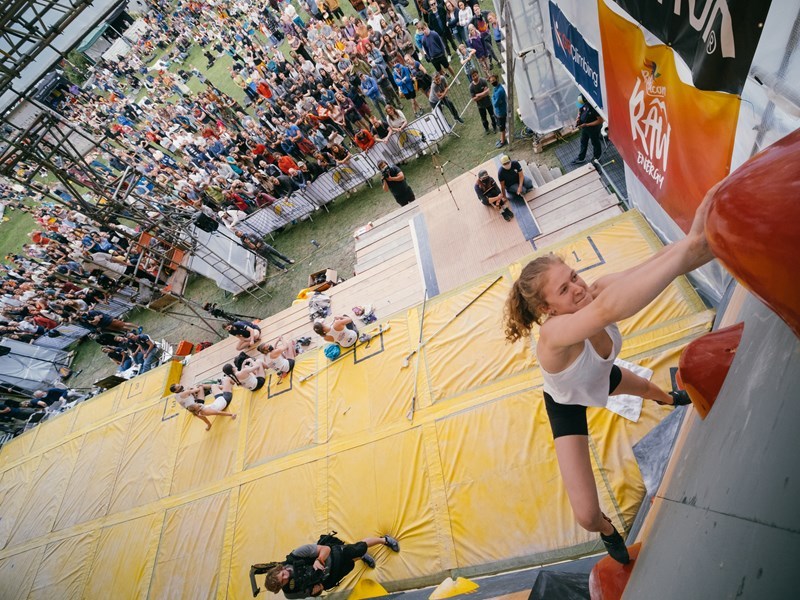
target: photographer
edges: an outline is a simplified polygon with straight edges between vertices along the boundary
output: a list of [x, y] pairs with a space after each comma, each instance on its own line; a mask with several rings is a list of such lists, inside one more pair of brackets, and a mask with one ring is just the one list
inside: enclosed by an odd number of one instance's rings
[[411, 202], [415, 201], [415, 196], [413, 191], [406, 181], [403, 173], [397, 166], [388, 164], [385, 160], [380, 160], [378, 166], [382, 175], [382, 182], [384, 191], [390, 191], [399, 205], [404, 206]]

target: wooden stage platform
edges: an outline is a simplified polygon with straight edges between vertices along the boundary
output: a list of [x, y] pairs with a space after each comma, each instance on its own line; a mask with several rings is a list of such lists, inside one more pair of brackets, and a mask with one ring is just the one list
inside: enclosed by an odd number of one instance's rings
[[[550, 182], [542, 179], [546, 171], [533, 164], [525, 168], [539, 186], [526, 196], [527, 204], [514, 206], [515, 219], [507, 223], [497, 211], [479, 203], [473, 188], [478, 170], [485, 169], [494, 176], [497, 168], [494, 161], [487, 161], [449, 182], [451, 193], [442, 187], [372, 223], [373, 228], [355, 240], [356, 257], [355, 276], [328, 290], [333, 315], [350, 314], [353, 306], [372, 305], [379, 320], [421, 303], [427, 290], [429, 297], [444, 293], [521, 257], [532, 253], [622, 212], [618, 199], [607, 191], [598, 172], [590, 163]], [[312, 330], [305, 301], [260, 321], [264, 341], [274, 340], [281, 336], [286, 340], [308, 335], [316, 346], [322, 341]], [[220, 377], [221, 366], [236, 356], [236, 339], [228, 338], [188, 359], [181, 380], [186, 384]], [[531, 222], [542, 233], [531, 238]], [[521, 214], [522, 209], [530, 211], [530, 215]]]

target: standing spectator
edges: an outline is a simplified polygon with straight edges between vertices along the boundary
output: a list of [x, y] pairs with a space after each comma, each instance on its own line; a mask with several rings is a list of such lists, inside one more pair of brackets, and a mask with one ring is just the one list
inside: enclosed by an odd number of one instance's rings
[[407, 99], [411, 101], [413, 109], [418, 116], [420, 111], [420, 107], [416, 99], [416, 89], [409, 68], [397, 61], [393, 68], [393, 78], [403, 96]]
[[449, 86], [446, 80], [441, 73], [437, 72], [434, 75], [429, 98], [431, 105], [434, 110], [439, 106], [446, 106], [449, 110], [455, 120], [459, 123], [465, 123], [459, 115], [455, 106], [447, 96], [449, 90]]
[[494, 88], [492, 95], [492, 104], [497, 125], [500, 132], [500, 139], [496, 144], [497, 149], [503, 147], [507, 144], [506, 131], [507, 105], [507, 96], [504, 88], [500, 83], [497, 75], [491, 74], [489, 78], [489, 82]]
[[483, 126], [486, 134], [490, 134], [489, 127], [489, 119], [491, 122], [493, 131], [497, 132], [497, 124], [492, 105], [492, 100], [490, 96], [490, 90], [487, 81], [479, 76], [477, 71], [471, 72], [471, 82], [469, 87], [469, 91], [478, 109]]
[[391, 192], [396, 201], [400, 206], [404, 206], [411, 202], [415, 201], [415, 196], [413, 191], [407, 182], [403, 173], [397, 166], [388, 164], [384, 159], [378, 162], [378, 167], [382, 175], [382, 182], [383, 190]]
[[446, 48], [441, 38], [436, 32], [432, 32], [426, 23], [421, 23], [419, 26], [423, 36], [421, 42], [423, 51], [427, 60], [433, 65], [438, 73], [446, 69], [454, 78], [455, 74], [449, 64], [446, 54]]
[[591, 105], [587, 103], [583, 95], [579, 95], [576, 104], [578, 108], [578, 115], [576, 121], [577, 128], [581, 130], [580, 149], [578, 157], [571, 164], [582, 164], [585, 160], [588, 148], [588, 144], [591, 139], [593, 150], [593, 160], [598, 160], [602, 154], [601, 137], [601, 131], [604, 120]]

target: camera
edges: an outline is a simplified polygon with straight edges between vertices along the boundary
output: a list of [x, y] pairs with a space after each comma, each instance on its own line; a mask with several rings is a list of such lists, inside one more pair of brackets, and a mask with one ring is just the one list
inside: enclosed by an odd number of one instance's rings
[[390, 174], [389, 172], [389, 168], [388, 166], [381, 170], [382, 176], [384, 179], [388, 178]]

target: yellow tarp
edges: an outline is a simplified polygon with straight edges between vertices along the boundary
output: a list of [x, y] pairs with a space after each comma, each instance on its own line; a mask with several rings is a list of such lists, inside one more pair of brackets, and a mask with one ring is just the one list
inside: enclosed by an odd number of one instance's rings
[[[291, 377], [278, 385], [274, 378], [256, 394], [237, 389], [230, 407], [239, 419], [214, 418], [211, 431], [175, 403], [166, 388], [180, 377], [178, 362], [151, 371], [10, 442], [0, 453], [0, 598], [250, 598], [249, 568], [252, 563], [279, 560], [295, 547], [334, 529], [347, 541], [391, 532], [401, 541], [401, 554], [375, 547], [376, 568], [368, 576], [390, 590], [407, 585], [441, 581], [446, 571], [462, 568], [490, 570], [579, 555], [598, 541], [576, 525], [559, 476], [541, 395], [541, 378], [528, 343], [505, 344], [501, 320], [506, 293], [525, 260], [427, 302], [422, 336], [431, 341], [402, 368], [403, 361], [418, 345], [421, 305], [383, 321], [384, 333], [330, 364], [320, 351], [301, 356]], [[621, 324], [624, 339], [622, 357], [655, 369], [655, 382], [666, 388], [681, 347], [709, 328], [712, 317], [683, 278], [674, 283], [645, 311]], [[637, 424], [600, 409], [589, 409], [591, 447], [602, 507], [620, 527], [630, 524], [645, 491], [630, 448], [671, 410], [648, 402]], [[638, 214], [630, 212], [555, 247], [589, 281], [640, 262], [660, 247]], [[353, 586], [368, 570], [360, 562], [341, 587]], [[483, 291], [487, 290], [452, 323], [447, 323]], [[407, 420], [416, 387], [416, 412]]]

